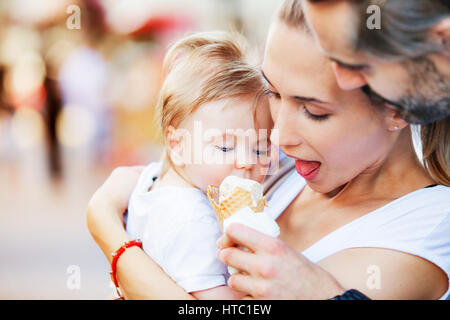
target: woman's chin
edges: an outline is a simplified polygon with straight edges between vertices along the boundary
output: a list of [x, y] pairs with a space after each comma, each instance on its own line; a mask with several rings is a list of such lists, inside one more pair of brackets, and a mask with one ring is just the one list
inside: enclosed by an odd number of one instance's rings
[[313, 190], [322, 194], [329, 195], [327, 196], [332, 197], [339, 193], [345, 186], [347, 184], [330, 184], [328, 179], [327, 183], [324, 181], [327, 179], [321, 180], [323, 179], [316, 179], [318, 180], [310, 181], [306, 180], [307, 185]]

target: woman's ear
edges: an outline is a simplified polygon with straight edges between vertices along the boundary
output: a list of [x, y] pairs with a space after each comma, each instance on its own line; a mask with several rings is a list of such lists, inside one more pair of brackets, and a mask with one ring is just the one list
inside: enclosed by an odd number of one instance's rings
[[171, 161], [174, 165], [182, 167], [185, 165], [184, 156], [183, 139], [183, 135], [181, 134], [179, 129], [172, 127], [174, 126], [169, 126], [165, 132], [165, 138], [167, 151]]
[[398, 131], [408, 126], [410, 124], [406, 121], [405, 121], [398, 111], [394, 109], [388, 108], [388, 110], [385, 118], [386, 122], [386, 126], [388, 130], [393, 132]]

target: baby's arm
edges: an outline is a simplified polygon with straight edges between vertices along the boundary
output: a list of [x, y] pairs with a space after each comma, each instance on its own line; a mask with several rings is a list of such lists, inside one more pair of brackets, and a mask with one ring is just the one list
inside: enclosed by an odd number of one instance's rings
[[196, 299], [203, 300], [237, 300], [241, 299], [247, 295], [242, 292], [234, 290], [227, 286], [222, 285], [224, 286], [220, 286], [200, 291], [192, 292], [191, 293]]

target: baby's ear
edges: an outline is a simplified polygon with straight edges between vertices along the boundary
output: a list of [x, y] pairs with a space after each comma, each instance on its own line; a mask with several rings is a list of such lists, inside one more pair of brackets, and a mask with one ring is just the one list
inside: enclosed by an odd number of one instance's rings
[[175, 128], [173, 126], [169, 126], [166, 130], [165, 133], [166, 149], [167, 147], [168, 154], [171, 160], [174, 165], [183, 167], [186, 163], [185, 158], [188, 154], [185, 154], [184, 140], [185, 138], [183, 134], [184, 130]]

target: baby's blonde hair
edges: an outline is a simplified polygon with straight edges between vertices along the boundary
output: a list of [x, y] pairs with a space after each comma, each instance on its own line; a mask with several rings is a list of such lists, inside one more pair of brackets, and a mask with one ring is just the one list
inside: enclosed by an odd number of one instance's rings
[[[196, 33], [179, 40], [170, 47], [163, 62], [163, 83], [156, 106], [157, 114], [164, 140], [166, 140], [166, 132], [170, 126], [177, 128], [181, 122], [191, 115], [202, 104], [227, 98], [254, 95], [254, 111], [260, 96], [264, 92], [265, 84], [258, 66], [257, 55], [251, 50], [243, 37], [238, 34], [219, 31]], [[163, 166], [161, 176], [165, 173], [171, 164], [167, 148], [164, 154]]]

